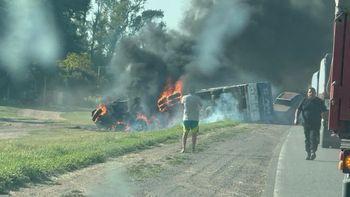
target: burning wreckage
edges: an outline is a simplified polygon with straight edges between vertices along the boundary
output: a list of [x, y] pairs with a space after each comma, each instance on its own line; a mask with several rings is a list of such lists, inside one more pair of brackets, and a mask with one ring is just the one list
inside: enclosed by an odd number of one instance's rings
[[128, 110], [128, 100], [117, 100], [110, 103], [108, 102], [105, 104], [100, 103], [96, 110], [92, 110], [92, 119], [99, 128], [114, 130], [145, 130], [149, 121], [144, 115], [140, 113], [134, 114]]
[[[271, 88], [271, 84], [264, 82], [258, 83], [250, 83], [238, 85], [219, 87], [199, 90], [195, 93], [202, 99], [204, 104], [201, 119], [205, 122], [211, 122], [224, 119], [231, 119], [246, 122], [259, 122], [270, 123], [274, 121], [274, 115]], [[159, 128], [168, 126], [171, 117], [177, 114], [173, 112], [179, 108], [180, 102], [183, 95], [182, 90], [182, 81], [178, 81], [175, 86], [168, 84], [158, 100], [156, 104], [158, 109], [158, 113], [151, 116], [146, 116], [143, 112], [140, 106], [141, 102], [140, 98], [135, 98], [130, 106], [129, 100], [117, 100], [113, 102], [105, 104], [100, 104], [92, 113], [92, 119], [98, 127], [113, 130], [136, 131], [146, 130], [150, 128]]]
[[[144, 111], [141, 106], [141, 97], [135, 97], [130, 103], [130, 99], [118, 99], [112, 102], [107, 102], [104, 104], [100, 103], [96, 109], [91, 112], [92, 119], [98, 128], [119, 131], [141, 131], [146, 130], [150, 128], [159, 128], [166, 127], [168, 124], [170, 116], [174, 116], [174, 110], [171, 110], [177, 105], [181, 102], [182, 94], [182, 80], [176, 82], [175, 86], [172, 85], [171, 81], [169, 81], [157, 102], [157, 109], [158, 113], [151, 116], [145, 115]], [[163, 120], [164, 116], [167, 117], [167, 121]]]

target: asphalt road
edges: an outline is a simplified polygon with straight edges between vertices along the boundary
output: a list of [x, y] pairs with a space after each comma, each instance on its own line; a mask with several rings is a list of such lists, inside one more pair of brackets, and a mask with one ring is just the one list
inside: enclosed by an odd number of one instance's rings
[[275, 172], [270, 173], [270, 189], [268, 189], [264, 196], [285, 197], [296, 197], [300, 196], [307, 197], [336, 197], [342, 195], [342, 186], [343, 174], [337, 169], [339, 149], [331, 149], [319, 148], [316, 159], [312, 161], [306, 160], [305, 159], [306, 154], [304, 150], [304, 134], [301, 126], [293, 126], [288, 129], [288, 134], [281, 145], [281, 149], [279, 156], [275, 157], [275, 166], [271, 169]]

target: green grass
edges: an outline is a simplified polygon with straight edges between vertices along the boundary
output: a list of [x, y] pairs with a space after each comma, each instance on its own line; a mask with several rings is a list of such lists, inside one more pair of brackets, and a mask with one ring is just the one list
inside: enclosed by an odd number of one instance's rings
[[17, 111], [18, 113], [18, 108], [10, 107], [0, 106], [0, 118], [13, 118], [18, 117]]
[[[92, 125], [91, 114], [92, 108], [91, 110], [86, 108], [79, 108], [79, 111], [72, 111], [66, 112], [62, 111], [60, 115], [60, 117], [66, 119], [64, 120], [53, 120], [57, 123], [61, 122], [67, 124], [67, 123], [71, 124], [88, 125]], [[0, 106], [0, 120], [9, 121], [26, 121], [35, 120], [35, 118], [24, 117], [18, 112], [22, 108], [5, 106]], [[45, 109], [37, 109], [38, 110], [47, 110]], [[33, 110], [37, 110], [34, 107]], [[64, 110], [68, 111], [68, 108]], [[51, 121], [47, 120], [45, 121], [49, 122]], [[2, 124], [4, 123], [0, 123], [0, 125]]]
[[26, 117], [21, 116], [18, 112], [20, 108], [12, 107], [10, 107], [0, 106], [0, 122], [0, 126], [8, 125], [9, 122], [23, 122], [32, 121], [35, 119]]
[[[49, 130], [39, 130], [24, 137], [12, 139], [0, 140], [0, 193], [4, 193], [22, 186], [26, 183], [46, 180], [52, 175], [60, 174], [82, 168], [97, 163], [103, 162], [108, 158], [123, 155], [130, 152], [148, 148], [157, 144], [167, 142], [174, 142], [174, 140], [179, 139], [182, 133], [182, 129], [179, 125], [173, 128], [154, 131], [135, 133], [113, 132], [96, 132], [79, 129], [57, 128]], [[201, 134], [209, 133], [214, 131], [214, 129], [238, 125], [234, 122], [225, 121], [216, 123], [201, 125]], [[64, 117], [71, 118], [79, 118], [79, 113], [67, 113]], [[159, 169], [155, 165], [150, 168], [156, 173]], [[82, 114], [81, 123], [85, 121], [84, 114]]]
[[70, 112], [66, 112], [61, 114], [60, 116], [66, 120], [64, 122], [72, 123], [76, 124], [85, 125], [91, 125], [92, 123], [91, 113], [92, 109], [91, 111], [86, 111]]

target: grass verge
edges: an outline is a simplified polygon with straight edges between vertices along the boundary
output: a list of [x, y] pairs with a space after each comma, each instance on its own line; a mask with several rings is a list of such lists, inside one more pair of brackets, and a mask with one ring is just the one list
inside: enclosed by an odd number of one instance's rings
[[19, 116], [17, 115], [18, 109], [19, 108], [10, 107], [0, 106], [0, 117], [3, 118], [13, 118]]
[[[55, 128], [50, 130], [34, 132], [30, 135], [22, 138], [0, 140], [0, 193], [4, 193], [18, 188], [26, 183], [47, 180], [50, 176], [60, 174], [82, 168], [92, 164], [103, 162], [108, 158], [123, 155], [130, 152], [148, 148], [157, 144], [167, 142], [174, 142], [174, 139], [179, 139], [182, 130], [180, 126], [171, 128], [148, 132], [133, 133], [113, 132], [92, 132], [79, 129]], [[237, 123], [229, 121], [223, 121], [223, 122], [201, 125], [201, 134], [212, 133], [215, 129], [237, 125]], [[159, 169], [158, 166], [151, 166], [156, 173]]]

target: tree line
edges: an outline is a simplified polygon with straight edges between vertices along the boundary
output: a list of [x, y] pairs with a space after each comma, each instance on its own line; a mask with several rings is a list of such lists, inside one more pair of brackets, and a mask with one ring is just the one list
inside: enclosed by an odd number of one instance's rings
[[[24, 63], [27, 65], [20, 75], [16, 77], [9, 72], [8, 63], [4, 58], [0, 58], [0, 96], [1, 102], [5, 103], [11, 101], [30, 104], [37, 103], [47, 103], [51, 98], [48, 96], [50, 91], [61, 88], [62, 89], [74, 91], [80, 90], [88, 92], [92, 94], [103, 91], [113, 79], [112, 75], [106, 71], [108, 64], [115, 54], [115, 50], [120, 40], [124, 37], [129, 37], [137, 34], [144, 25], [155, 21], [161, 25], [166, 26], [162, 20], [163, 16], [163, 11], [159, 10], [146, 10], [144, 7], [147, 0], [41, 0], [37, 0], [40, 4], [40, 9], [47, 12], [52, 20], [55, 31], [59, 41], [58, 45], [60, 52], [51, 63], [46, 63], [36, 60], [36, 58], [27, 58]], [[0, 0], [0, 44], [7, 36], [13, 30], [11, 18], [11, 4], [20, 0]], [[0, 45], [1, 51], [7, 51], [6, 46]], [[22, 12], [21, 7], [18, 7], [18, 12]], [[20, 33], [26, 34], [25, 30]]]

